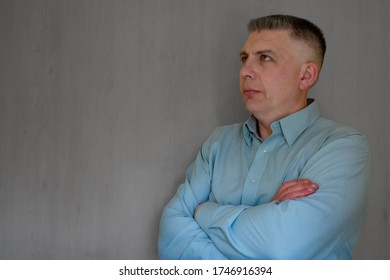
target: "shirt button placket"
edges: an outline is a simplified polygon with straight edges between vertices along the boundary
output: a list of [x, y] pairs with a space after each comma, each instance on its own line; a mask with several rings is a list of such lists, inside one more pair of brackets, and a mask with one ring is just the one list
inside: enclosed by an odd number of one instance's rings
[[266, 168], [269, 155], [269, 151], [268, 147], [259, 147], [253, 162], [250, 168], [249, 167], [248, 175], [246, 183], [243, 188], [242, 203], [246, 205], [255, 205], [256, 201], [257, 201], [256, 197], [258, 190], [259, 186], [258, 185], [261, 179]]

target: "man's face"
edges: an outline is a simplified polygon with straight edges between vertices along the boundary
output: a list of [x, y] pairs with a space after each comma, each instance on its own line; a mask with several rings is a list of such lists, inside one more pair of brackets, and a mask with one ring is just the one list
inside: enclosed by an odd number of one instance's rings
[[305, 62], [304, 59], [307, 48], [303, 43], [294, 40], [289, 37], [289, 31], [281, 30], [266, 30], [259, 32], [252, 32], [249, 36], [243, 47], [240, 55], [243, 63], [240, 72], [240, 88], [243, 101], [249, 112], [251, 112], [258, 120], [275, 121], [299, 110], [306, 105], [306, 92], [302, 92], [299, 88], [299, 84], [302, 74], [302, 66]]

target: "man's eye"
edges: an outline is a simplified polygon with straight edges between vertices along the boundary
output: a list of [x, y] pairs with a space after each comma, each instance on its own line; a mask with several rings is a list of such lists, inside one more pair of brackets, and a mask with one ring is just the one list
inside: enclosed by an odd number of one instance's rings
[[270, 57], [267, 55], [261, 55], [260, 57], [261, 61], [271, 61], [272, 60], [271, 57]]
[[242, 63], [245, 63], [247, 59], [247, 56], [241, 56], [241, 59]]

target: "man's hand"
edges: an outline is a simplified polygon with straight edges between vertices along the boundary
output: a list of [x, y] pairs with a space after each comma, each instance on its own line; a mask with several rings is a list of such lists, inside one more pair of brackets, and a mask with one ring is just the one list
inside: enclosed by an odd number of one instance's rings
[[272, 201], [276, 201], [283, 202], [283, 201], [292, 199], [305, 197], [312, 194], [318, 190], [319, 186], [315, 183], [314, 183], [307, 179], [299, 179], [297, 180], [289, 181], [282, 184], [278, 191], [273, 198]]
[[202, 203], [195, 208], [194, 215], [193, 216], [195, 220], [197, 212], [201, 207], [202, 207], [205, 202]]
[[[272, 201], [277, 201], [281, 202], [292, 199], [305, 197], [312, 194], [318, 190], [319, 186], [315, 183], [314, 183], [307, 179], [297, 179], [299, 180], [288, 181], [282, 184], [278, 191], [273, 198]], [[197, 211], [202, 207], [204, 203], [202, 203], [196, 207], [194, 213], [193, 217], [196, 218]]]

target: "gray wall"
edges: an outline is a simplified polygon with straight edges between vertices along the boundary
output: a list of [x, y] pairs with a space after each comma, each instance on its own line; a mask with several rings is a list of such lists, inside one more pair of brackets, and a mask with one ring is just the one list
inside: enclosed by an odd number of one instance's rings
[[245, 120], [248, 115], [240, 99], [238, 87], [239, 51], [246, 37], [246, 23], [250, 18], [273, 13], [290, 13], [310, 19], [323, 28], [329, 47], [320, 83], [312, 90], [312, 96], [318, 100], [324, 115], [361, 130], [369, 136], [373, 154], [373, 177], [367, 217], [355, 255], [359, 259], [390, 259], [389, 112], [390, 103], [389, 82], [389, 30], [390, 6], [388, 0], [328, 1], [319, 0], [279, 1], [263, 0], [197, 1], [193, 0], [65, 1], [26, 1], [0, 0], [0, 259], [157, 259], [156, 250], [159, 218], [162, 209], [183, 179], [186, 168], [194, 158], [199, 146], [216, 126]]

